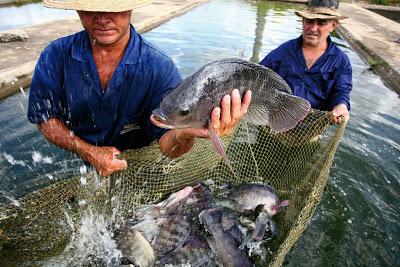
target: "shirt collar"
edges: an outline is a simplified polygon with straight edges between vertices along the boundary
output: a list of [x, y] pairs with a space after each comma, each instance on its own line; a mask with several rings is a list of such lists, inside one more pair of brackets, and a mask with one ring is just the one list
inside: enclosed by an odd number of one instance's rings
[[[85, 61], [89, 59], [88, 56], [91, 51], [89, 37], [86, 31], [82, 31], [77, 34], [73, 41], [71, 53], [72, 58], [79, 61]], [[137, 33], [132, 25], [130, 25], [130, 39], [127, 46], [124, 57], [122, 59], [123, 64], [137, 64], [139, 60], [140, 46], [140, 37], [138, 33]]]

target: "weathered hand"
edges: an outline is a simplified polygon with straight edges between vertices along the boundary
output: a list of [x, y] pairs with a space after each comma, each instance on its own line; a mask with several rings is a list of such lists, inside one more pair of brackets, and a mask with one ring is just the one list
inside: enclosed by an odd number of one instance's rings
[[238, 89], [234, 89], [230, 95], [225, 95], [221, 102], [221, 108], [214, 108], [211, 114], [211, 126], [215, 129], [218, 136], [222, 136], [231, 134], [237, 124], [240, 120], [247, 112], [251, 99], [251, 91], [249, 90], [246, 92], [242, 100]]
[[334, 123], [338, 123], [337, 124], [341, 123], [342, 117], [343, 116], [345, 122], [347, 122], [349, 119], [349, 112], [346, 105], [344, 104], [338, 104], [338, 105], [334, 107], [332, 111], [333, 119]]
[[128, 163], [124, 160], [117, 159], [117, 155], [121, 153], [117, 148], [104, 146], [105, 147], [99, 147], [93, 146], [90, 150], [90, 156], [88, 157], [89, 161], [95, 168], [100, 175], [104, 176], [108, 176], [114, 172], [126, 169]]
[[[216, 107], [212, 110], [210, 118], [210, 124], [215, 130], [218, 136], [222, 136], [231, 134], [237, 124], [240, 120], [247, 112], [251, 99], [251, 91], [249, 90], [246, 92], [242, 100], [238, 89], [234, 89], [230, 95], [225, 95], [222, 99], [221, 103], [221, 107]], [[175, 129], [176, 133], [176, 137], [178, 141], [187, 139], [191, 136], [192, 137], [196, 137], [209, 138], [209, 134], [208, 129], [184, 128], [186, 129]]]

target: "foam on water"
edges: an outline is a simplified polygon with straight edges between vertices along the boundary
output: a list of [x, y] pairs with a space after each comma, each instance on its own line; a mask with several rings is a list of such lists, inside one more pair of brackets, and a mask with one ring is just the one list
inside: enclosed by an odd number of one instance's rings
[[[109, 229], [109, 221], [107, 216], [94, 212], [89, 206], [80, 219], [76, 229], [71, 236], [71, 240], [61, 255], [51, 259], [43, 265], [46, 266], [72, 266], [81, 266], [85, 265], [90, 266], [117, 266], [122, 256], [121, 252], [118, 248], [113, 236], [114, 236], [113, 232]], [[74, 221], [70, 218], [67, 222], [72, 229], [74, 229]], [[84, 205], [87, 203], [81, 200], [79, 205]]]

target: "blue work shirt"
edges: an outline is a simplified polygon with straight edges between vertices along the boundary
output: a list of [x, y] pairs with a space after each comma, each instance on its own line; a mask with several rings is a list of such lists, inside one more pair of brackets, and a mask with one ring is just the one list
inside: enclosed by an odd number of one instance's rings
[[260, 64], [272, 69], [280, 75], [290, 86], [294, 95], [301, 97], [308, 100], [313, 108], [331, 111], [336, 105], [344, 103], [350, 111], [350, 92], [352, 88], [352, 69], [348, 56], [332, 42], [330, 37], [328, 37], [328, 47], [324, 54], [318, 59], [310, 69], [308, 69], [306, 63], [302, 50], [302, 35], [299, 38], [288, 41], [269, 53], [260, 63]]
[[142, 147], [161, 137], [167, 131], [152, 124], [149, 118], [153, 109], [157, 108], [163, 97], [181, 82], [181, 77], [173, 61], [162, 52], [146, 41], [137, 33], [131, 24], [129, 43], [120, 62], [116, 68], [105, 90], [102, 89], [97, 69], [92, 53], [88, 34], [84, 31], [54, 41], [42, 52], [35, 69], [30, 90], [28, 113], [28, 118], [31, 123], [39, 124], [50, 118], [59, 118], [79, 137], [92, 145], [103, 146], [114, 146], [121, 150]]

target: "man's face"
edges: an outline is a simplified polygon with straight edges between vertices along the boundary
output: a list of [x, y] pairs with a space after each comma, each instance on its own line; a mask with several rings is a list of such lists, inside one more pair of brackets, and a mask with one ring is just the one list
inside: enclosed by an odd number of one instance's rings
[[116, 44], [123, 39], [129, 37], [130, 24], [131, 16], [131, 11], [117, 12], [98, 12], [78, 11], [79, 16], [83, 26], [90, 36], [95, 45], [106, 46], [111, 46], [114, 44]]
[[304, 43], [306, 45], [315, 47], [324, 45], [329, 34], [334, 30], [337, 25], [338, 21], [336, 20], [309, 19], [303, 18], [303, 30], [302, 34]]

